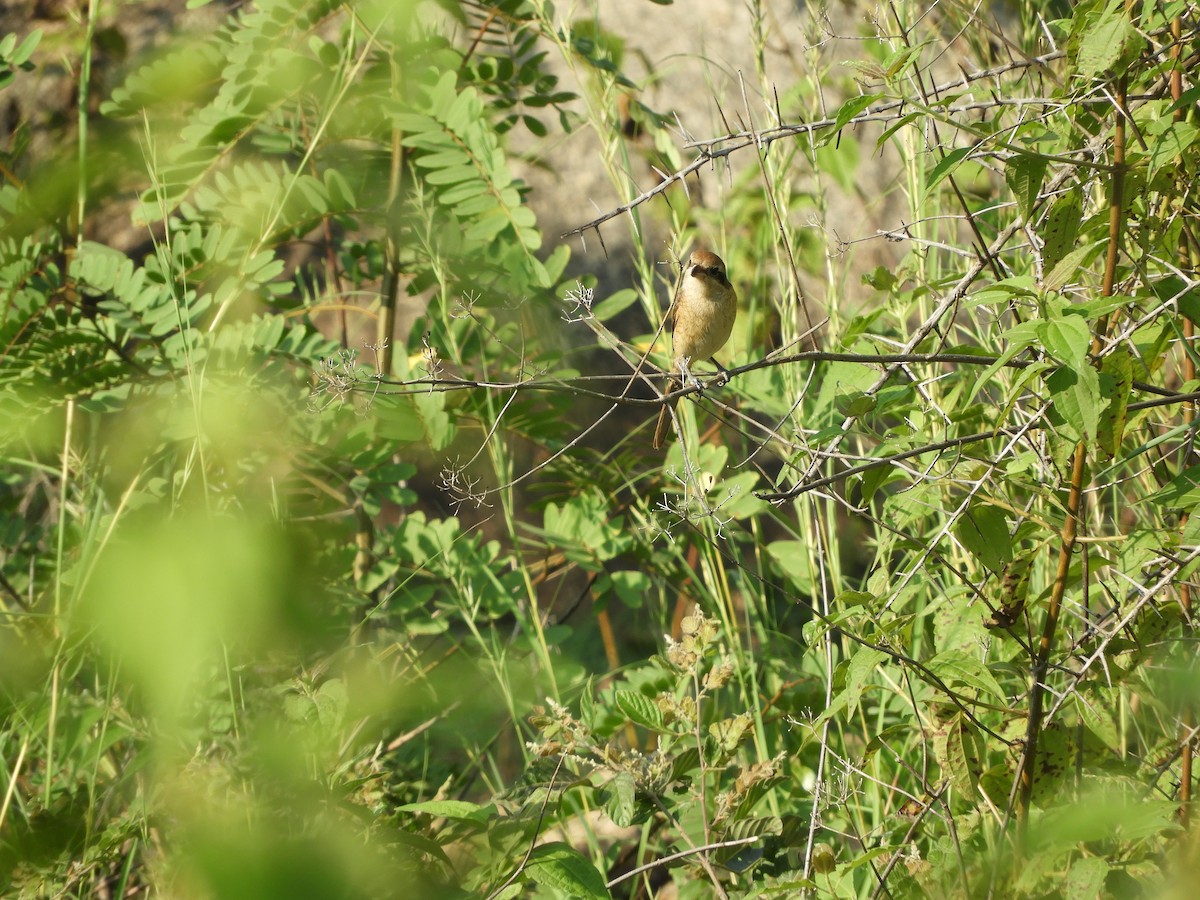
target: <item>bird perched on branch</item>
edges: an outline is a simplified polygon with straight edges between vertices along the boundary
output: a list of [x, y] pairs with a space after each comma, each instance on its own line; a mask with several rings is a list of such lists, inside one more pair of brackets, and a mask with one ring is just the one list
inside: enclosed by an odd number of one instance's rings
[[[674, 365], [685, 379], [690, 377], [689, 365], [699, 360], [710, 360], [720, 367], [712, 357], [728, 341], [737, 312], [736, 292], [727, 278], [725, 264], [721, 258], [707, 250], [695, 250], [683, 270], [672, 305], [667, 314], [665, 325], [672, 333], [672, 354]], [[675, 400], [661, 407], [653, 441], [653, 449], [660, 449], [664, 443]], [[672, 378], [665, 393], [672, 393], [681, 387], [682, 381]]]

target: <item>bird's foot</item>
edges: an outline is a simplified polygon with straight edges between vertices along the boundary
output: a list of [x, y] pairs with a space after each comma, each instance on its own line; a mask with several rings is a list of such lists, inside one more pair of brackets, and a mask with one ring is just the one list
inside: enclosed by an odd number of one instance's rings
[[680, 371], [681, 380], [682, 384], [702, 391], [704, 386], [694, 374], [690, 371], [690, 358], [686, 357], [681, 357], [676, 361]]

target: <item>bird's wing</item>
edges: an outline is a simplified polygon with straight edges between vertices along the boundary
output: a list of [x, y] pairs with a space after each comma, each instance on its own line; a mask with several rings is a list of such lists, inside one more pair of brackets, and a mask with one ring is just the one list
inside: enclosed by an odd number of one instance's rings
[[680, 291], [686, 274], [686, 266], [681, 268], [679, 277], [677, 281], [672, 301], [664, 318], [664, 329], [668, 332], [673, 332], [675, 325], [675, 320], [678, 304]]

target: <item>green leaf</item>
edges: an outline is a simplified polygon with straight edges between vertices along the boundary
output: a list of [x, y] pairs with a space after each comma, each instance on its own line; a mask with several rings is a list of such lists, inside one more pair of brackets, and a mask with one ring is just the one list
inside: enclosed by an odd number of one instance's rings
[[835, 118], [833, 129], [834, 133], [838, 132], [855, 117], [870, 106], [870, 104], [882, 98], [882, 94], [870, 94], [853, 97], [842, 104]]
[[443, 168], [466, 165], [470, 164], [470, 157], [461, 149], [457, 147], [452, 147], [447, 149], [421, 155], [415, 158], [415, 164], [420, 168]]
[[974, 148], [958, 148], [944, 155], [929, 174], [926, 190], [927, 197], [941, 181], [953, 173], [963, 160], [967, 158]]
[[425, 439], [431, 450], [438, 451], [444, 449], [454, 437], [456, 430], [450, 417], [446, 410], [446, 394], [438, 392], [422, 392], [411, 395], [412, 402], [420, 418]]
[[1045, 292], [1054, 292], [1058, 291], [1070, 282], [1079, 280], [1079, 271], [1082, 265], [1102, 246], [1102, 242], [1092, 242], [1076, 247], [1062, 256], [1045, 276], [1042, 287]]
[[1040, 321], [1037, 326], [1037, 332], [1046, 350], [1059, 361], [1068, 366], [1077, 367], [1085, 364], [1092, 340], [1088, 324], [1081, 316], [1071, 315], [1061, 315], [1054, 318]]
[[709, 725], [708, 732], [715, 742], [718, 755], [718, 759], [725, 759], [733, 753], [744, 739], [750, 734], [753, 723], [751, 717], [747, 714], [743, 713], [736, 716], [720, 720]]
[[1128, 44], [1138, 37], [1128, 16], [1124, 0], [1113, 0], [1084, 34], [1080, 46], [1076, 63], [1076, 72], [1085, 77], [1094, 77], [1104, 74], [1115, 65]]
[[524, 114], [521, 118], [522, 122], [531, 133], [538, 137], [545, 137], [548, 133], [547, 127], [538, 119], [532, 115]]
[[1098, 372], [1090, 365], [1085, 363], [1077, 368], [1065, 366], [1051, 374], [1046, 380], [1053, 402], [1053, 408], [1074, 430], [1076, 438], [1094, 441], [1098, 431], [1101, 395]]
[[486, 824], [496, 813], [495, 805], [482, 806], [467, 801], [453, 800], [432, 800], [402, 805], [398, 807], [398, 811], [422, 813], [435, 817], [474, 822]]
[[1012, 558], [1013, 550], [1006, 517], [1001, 510], [989, 504], [976, 502], [971, 505], [958, 520], [955, 529], [956, 537], [981, 563], [993, 572], [999, 572]]
[[876, 149], [880, 151], [894, 135], [905, 126], [915, 121], [923, 120], [923, 113], [911, 112], [903, 116], [888, 127], [880, 136], [876, 143]]
[[1059, 805], [1049, 810], [1030, 835], [1030, 846], [1072, 846], [1081, 842], [1135, 841], [1156, 835], [1176, 834], [1180, 828], [1175, 818], [1179, 804], [1170, 800], [1155, 800], [1141, 796], [1131, 797], [1118, 789], [1096, 790], [1077, 802]]
[[867, 394], [862, 391], [855, 390], [840, 394], [835, 397], [835, 407], [842, 416], [859, 418], [874, 410], [877, 402], [876, 396]]
[[1032, 552], [1026, 552], [1006, 564], [1001, 574], [1000, 588], [995, 601], [995, 612], [984, 623], [987, 629], [1000, 633], [1015, 625], [1023, 614], [1028, 596], [1033, 557]]
[[594, 727], [595, 719], [594, 676], [589, 675], [580, 694], [580, 721], [589, 728]]
[[663, 712], [654, 701], [639, 693], [628, 690], [618, 690], [615, 694], [616, 707], [628, 718], [634, 722], [656, 731], [663, 731]]
[[991, 672], [978, 656], [961, 649], [952, 649], [943, 652], [928, 660], [925, 665], [944, 682], [948, 685], [957, 683], [971, 686], [989, 694], [1003, 702], [1007, 702], [1007, 696]]
[[637, 570], [623, 570], [610, 573], [609, 577], [614, 591], [618, 597], [627, 608], [634, 609], [641, 608], [650, 592], [652, 584], [649, 576], [644, 572]]
[[800, 541], [780, 540], [767, 544], [767, 550], [770, 557], [775, 560], [784, 576], [788, 579], [792, 590], [799, 594], [806, 594], [812, 590], [813, 576], [810, 562], [809, 547], [806, 543]]
[[947, 720], [940, 722], [933, 732], [933, 751], [945, 775], [962, 798], [973, 799], [976, 795], [976, 786], [982, 773], [983, 752], [977, 735], [961, 713], [956, 713]]
[[813, 158], [814, 168], [833, 177], [840, 187], [847, 192], [854, 192], [858, 185], [860, 156], [858, 140], [848, 139], [843, 135], [839, 143], [821, 143], [816, 146]]
[[[610, 498], [603, 496], [597, 489], [576, 495], [561, 505], [552, 503], [547, 504], [543, 518], [545, 534], [554, 542], [569, 550], [566, 545], [577, 545], [587, 550], [587, 555], [608, 559], [623, 551], [627, 544], [626, 536], [622, 534], [623, 518], [612, 516], [609, 508]], [[577, 558], [582, 564], [587, 559]]]
[[456, 73], [452, 70], [445, 70], [436, 83], [429, 91], [430, 108], [434, 115], [444, 121], [446, 115], [458, 97]]
[[868, 592], [860, 591], [844, 591], [835, 597], [832, 605], [836, 608], [841, 609], [864, 605], [874, 600], [874, 595]]
[[[31, 58], [41, 39], [43, 32], [39, 29], [32, 30], [22, 43], [8, 55], [7, 60], [13, 67], [22, 67]], [[10, 36], [15, 38], [15, 34]]]
[[844, 691], [847, 712], [847, 716], [852, 716], [857, 708], [867, 681], [873, 673], [876, 667], [888, 659], [887, 654], [872, 648], [860, 646], [851, 659], [847, 667], [846, 684]]
[[[451, 203], [450, 197], [451, 191], [447, 191], [441, 198], [446, 205], [453, 205], [455, 215], [465, 220], [476, 219], [494, 210], [498, 210], [502, 218], [504, 210], [499, 210], [495, 196], [483, 186], [483, 190], [474, 193], [468, 198]], [[473, 181], [464, 183], [460, 186], [472, 189], [478, 186], [478, 182]], [[500, 221], [502, 225], [506, 224], [501, 217]]]
[[966, 403], [971, 403], [983, 388], [993, 385], [995, 377], [1006, 366], [1008, 362], [1027, 349], [1038, 339], [1036, 322], [1023, 322], [1008, 329], [1004, 335], [1005, 347], [993, 363], [986, 368], [976, 380], [966, 399]]
[[477, 122], [482, 111], [482, 107], [475, 89], [471, 87], [467, 87], [457, 96], [442, 117], [445, 124], [450, 130], [456, 133], [464, 133], [467, 127]]
[[[971, 306], [983, 304], [1008, 304], [1015, 300], [1035, 299], [1039, 294], [1032, 276], [1015, 276], [985, 286], [973, 295], [970, 301]], [[1018, 323], [1010, 332], [1029, 324], [1030, 323]]]
[[682, 779], [701, 767], [701, 759], [699, 751], [695, 745], [691, 745], [678, 752], [672, 762], [671, 771], [671, 780], [677, 780]]
[[569, 897], [590, 900], [611, 897], [602, 874], [583, 855], [567, 844], [559, 842], [551, 842], [535, 847], [529, 856], [524, 873], [535, 882], [556, 889]]
[[636, 787], [632, 776], [627, 772], [620, 772], [603, 786], [598, 792], [606, 814], [617, 826], [623, 828], [633, 824], [637, 812]]
[[257, 281], [266, 281], [278, 276], [283, 271], [284, 265], [283, 261], [275, 258], [274, 250], [268, 250], [257, 254], [244, 265], [243, 274], [247, 276], [256, 276]]
[[462, 203], [470, 199], [477, 198], [481, 195], [485, 196], [489, 207], [495, 204], [496, 200], [487, 183], [480, 180], [464, 182], [447, 188], [439, 195], [440, 199], [444, 204], [455, 207], [457, 212], [461, 215], [465, 215], [461, 207]]
[[1011, 158], [1005, 165], [1005, 175], [1006, 181], [1016, 200], [1022, 217], [1028, 220], [1041, 189], [1048, 163], [1046, 159], [1039, 156], [1021, 155]]
[[1050, 397], [1054, 404], [1054, 409], [1074, 429], [1076, 438], [1086, 439], [1089, 444], [1096, 438], [1100, 419], [1100, 374], [1086, 363], [1076, 368], [1064, 366], [1046, 378], [1046, 385], [1050, 390]]
[[903, 471], [900, 467], [892, 465], [880, 465], [862, 473], [858, 480], [864, 503], [871, 503], [882, 488], [891, 482], [899, 480], [904, 477]]
[[1084, 725], [1106, 746], [1114, 752], [1119, 752], [1122, 745], [1121, 730], [1112, 712], [1106, 705], [1107, 701], [1102, 696], [1103, 691], [1078, 691], [1074, 696], [1075, 707]]
[[424, 179], [429, 183], [435, 185], [445, 185], [456, 184], [474, 179], [479, 175], [475, 166], [470, 164], [463, 164], [429, 172]]
[[421, 441], [425, 434], [422, 421], [410, 397], [381, 395], [376, 397], [372, 405], [377, 420], [377, 433], [382, 437], [401, 443], [411, 443]]
[[1200, 466], [1192, 466], [1173, 478], [1169, 484], [1146, 498], [1151, 502], [1172, 509], [1183, 509], [1190, 510], [1200, 503]]
[[422, 146], [420, 141], [427, 136], [441, 138], [440, 126], [435, 119], [428, 115], [409, 111], [392, 111], [391, 120], [394, 127], [405, 135], [401, 141], [402, 145], [408, 147]]
[[1164, 111], [1162, 115], [1173, 117], [1179, 110], [1188, 111], [1198, 102], [1200, 102], [1200, 85], [1196, 85], [1184, 91], [1178, 99], [1171, 104], [1169, 108]]
[[1131, 395], [1133, 378], [1133, 367], [1132, 358], [1128, 350], [1122, 347], [1105, 357], [1102, 364], [1101, 373], [1102, 388], [1108, 400], [1104, 407], [1098, 426], [1098, 444], [1109, 458], [1113, 458], [1118, 454], [1124, 435], [1128, 403]]
[[606, 322], [630, 306], [637, 298], [637, 292], [631, 288], [625, 288], [615, 292], [593, 307], [593, 314], [598, 321]]
[[1058, 198], [1051, 207], [1042, 225], [1040, 235], [1044, 243], [1043, 254], [1043, 269], [1051, 272], [1055, 267], [1074, 246], [1081, 222], [1082, 210], [1081, 202], [1078, 192], [1073, 191]]
[[1087, 900], [1104, 895], [1106, 879], [1109, 872], [1109, 864], [1104, 858], [1096, 856], [1078, 858], [1073, 862], [1067, 875], [1064, 887], [1066, 900]]
[[889, 80], [894, 79], [916, 60], [929, 41], [925, 41], [907, 46], [903, 46], [893, 52], [884, 60], [885, 76]]
[[1151, 178], [1159, 170], [1168, 165], [1174, 166], [1181, 157], [1191, 148], [1200, 132], [1195, 125], [1185, 122], [1173, 122], [1158, 135], [1152, 139], [1148, 161], [1148, 174]]
[[509, 227], [510, 223], [503, 209], [493, 209], [476, 219], [464, 232], [467, 239], [476, 242], [487, 243], [492, 241]]

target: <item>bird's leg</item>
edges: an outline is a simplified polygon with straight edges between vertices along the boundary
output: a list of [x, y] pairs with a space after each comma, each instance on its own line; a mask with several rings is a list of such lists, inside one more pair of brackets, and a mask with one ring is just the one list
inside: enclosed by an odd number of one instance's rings
[[695, 387], [702, 390], [703, 386], [696, 377], [690, 370], [691, 357], [679, 357], [676, 361], [680, 371], [682, 384]]
[[718, 370], [718, 374], [709, 382], [718, 386], [724, 386], [728, 384], [730, 377], [729, 371], [714, 358], [709, 359]]

